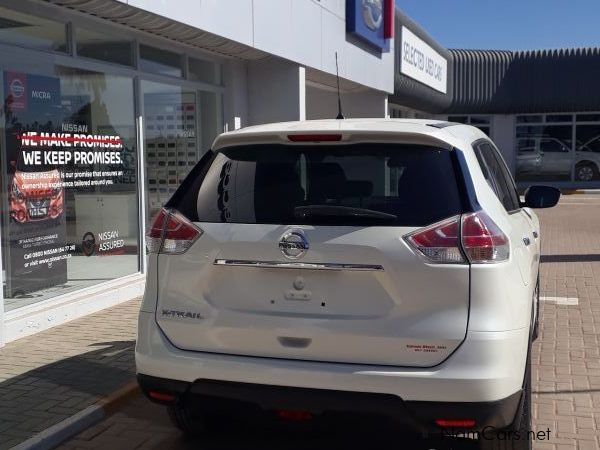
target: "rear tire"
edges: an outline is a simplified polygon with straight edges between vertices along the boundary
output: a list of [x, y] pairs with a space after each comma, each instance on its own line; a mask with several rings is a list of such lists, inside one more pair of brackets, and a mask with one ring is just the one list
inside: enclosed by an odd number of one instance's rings
[[529, 432], [532, 430], [531, 425], [531, 372], [530, 349], [529, 349], [527, 358], [523, 390], [522, 405], [516, 416], [512, 425], [505, 429], [492, 432], [486, 431], [485, 437], [480, 437], [479, 442], [481, 450], [532, 450], [532, 441], [529, 437]]
[[178, 403], [167, 407], [169, 417], [173, 425], [177, 427], [184, 435], [191, 436], [196, 436], [204, 434], [208, 431], [207, 423], [204, 417], [195, 415], [186, 407], [184, 403]]

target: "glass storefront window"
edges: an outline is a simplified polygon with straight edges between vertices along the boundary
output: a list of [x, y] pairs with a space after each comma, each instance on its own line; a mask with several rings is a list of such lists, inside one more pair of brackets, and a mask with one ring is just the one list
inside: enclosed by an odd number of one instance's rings
[[190, 57], [188, 59], [188, 78], [193, 81], [198, 81], [216, 85], [221, 85], [221, 66], [212, 62]]
[[[140, 195], [146, 196], [149, 216], [166, 201], [222, 130], [221, 64], [189, 57], [187, 80], [175, 80], [184, 76], [184, 53], [170, 52], [142, 44], [135, 53], [134, 40], [104, 29], [91, 30], [76, 23], [61, 23], [0, 8], [0, 33], [3, 45], [14, 44], [0, 59], [0, 96], [3, 103], [0, 131], [0, 235], [4, 308], [8, 311], [138, 273], [140, 268]], [[138, 146], [135, 113], [144, 110], [147, 186], [138, 186]], [[141, 72], [170, 76], [169, 81], [164, 83], [142, 81], [138, 93], [134, 79]], [[69, 53], [67, 28], [74, 30], [75, 54], [44, 56], [39, 50]]]
[[491, 136], [491, 116], [482, 116], [472, 115], [470, 116], [448, 116], [448, 121], [453, 122], [467, 124], [471, 125], [479, 129], [487, 135]]
[[517, 126], [516, 137], [517, 152], [516, 179], [520, 181], [550, 180], [565, 181], [570, 180], [573, 158], [573, 154], [571, 150], [572, 138], [572, 127], [568, 125], [530, 125], [528, 126]]
[[579, 122], [600, 122], [600, 114], [596, 113], [593, 113], [589, 114], [577, 114], [575, 119]]
[[140, 57], [139, 62], [139, 69], [147, 72], [176, 77], [183, 77], [183, 60], [182, 55], [172, 52], [145, 45], [140, 45], [139, 48]]
[[4, 8], [0, 8], [0, 41], [4, 44], [13, 44], [47, 51], [68, 52], [66, 26], [65, 24], [29, 15]]
[[75, 33], [76, 39], [77, 55], [103, 61], [130, 66], [134, 66], [133, 40], [131, 40], [114, 37], [110, 35], [83, 28], [77, 28]]
[[575, 181], [583, 182], [596, 181], [600, 180], [600, 124], [576, 125], [576, 160], [574, 172]]
[[148, 81], [142, 81], [142, 95], [144, 108], [145, 146], [145, 158], [147, 186], [147, 222], [151, 219], [171, 196], [189, 172], [207, 150], [222, 127], [221, 121], [220, 94], [190, 89], [172, 84], [166, 84]]
[[518, 115], [516, 119], [517, 124], [518, 123], [540, 123], [544, 121], [542, 115]]
[[[516, 117], [516, 146], [517, 164], [516, 179], [521, 182], [536, 181], [556, 182], [565, 181], [580, 183], [600, 181], [600, 113], [589, 113], [571, 114], [561, 113], [542, 115], [524, 115]], [[538, 122], [531, 122], [534, 118]]]
[[485, 124], [489, 125], [491, 122], [491, 118], [488, 116], [470, 116], [470, 120], [469, 123], [473, 125], [480, 125]]
[[550, 114], [546, 116], [546, 122], [551, 123], [557, 123], [572, 122], [573, 118], [574, 117], [570, 114]]
[[139, 272], [139, 244], [137, 160], [133, 86], [132, 78], [65, 67], [37, 65], [35, 72], [17, 66], [3, 72], [4, 81], [5, 115], [2, 152], [2, 185], [8, 187], [8, 193], [2, 200], [2, 225], [5, 309], [9, 310], [130, 274]]
[[447, 120], [451, 122], [467, 124], [468, 122], [468, 116], [449, 116]]

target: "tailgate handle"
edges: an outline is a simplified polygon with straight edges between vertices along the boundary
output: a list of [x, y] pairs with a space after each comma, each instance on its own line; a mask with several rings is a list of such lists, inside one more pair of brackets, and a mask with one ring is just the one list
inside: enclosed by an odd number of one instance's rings
[[286, 337], [281, 336], [277, 338], [281, 345], [285, 347], [294, 348], [305, 348], [309, 346], [313, 339], [308, 338]]

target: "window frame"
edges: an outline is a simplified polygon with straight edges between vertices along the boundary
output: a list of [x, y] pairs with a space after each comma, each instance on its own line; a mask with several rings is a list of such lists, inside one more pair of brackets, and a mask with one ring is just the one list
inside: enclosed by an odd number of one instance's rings
[[[183, 78], [178, 78], [146, 72], [139, 70], [139, 43], [181, 54], [186, 69], [188, 58], [192, 57], [211, 62], [220, 68], [222, 75], [226, 58], [217, 56], [203, 50], [175, 42], [99, 18], [85, 15], [49, 4], [38, 4], [34, 11], [28, 2], [19, 3], [0, 0], [0, 6], [41, 18], [65, 24], [67, 52], [59, 52], [10, 43], [0, 43], [0, 50], [3, 56], [0, 62], [0, 83], [3, 83], [4, 71], [19, 71], [44, 74], [44, 65], [58, 65], [75, 69], [80, 69], [121, 76], [129, 77], [133, 79], [135, 136], [138, 154], [137, 173], [138, 178], [137, 197], [137, 206], [139, 217], [139, 274], [147, 273], [147, 258], [145, 252], [147, 206], [146, 201], [147, 194], [145, 156], [144, 121], [145, 117], [140, 85], [142, 80], [174, 84], [199, 91], [217, 94], [219, 120], [222, 125], [225, 121], [223, 104], [225, 91], [223, 76], [218, 84], [190, 80], [186, 71]], [[76, 35], [77, 28], [93, 28], [108, 35], [112, 34], [133, 40], [134, 65], [130, 66], [84, 57], [77, 54]], [[0, 347], [2, 343], [2, 315], [4, 304], [4, 293], [0, 290]], [[2, 250], [5, 228], [3, 223], [0, 227], [0, 269], [2, 269]], [[130, 275], [94, 285], [94, 289], [104, 286], [111, 286]], [[53, 305], [65, 299], [60, 294], [40, 303]], [[0, 102], [4, 98], [3, 89], [0, 93]], [[0, 160], [0, 167], [6, 161]], [[0, 128], [3, 134], [4, 124]], [[35, 66], [41, 68], [34, 71]]]
[[[492, 188], [496, 196], [509, 215], [521, 210], [522, 206], [515, 181], [510, 172], [506, 163], [502, 157], [499, 151], [492, 141], [484, 138], [474, 141], [472, 145], [474, 152], [483, 174], [486, 178], [486, 171], [489, 176], [489, 180]], [[502, 180], [497, 180], [486, 159], [481, 148], [484, 145], [489, 145], [491, 151], [491, 155], [495, 160], [499, 167], [501, 174]], [[502, 188], [498, 185], [499, 181], [503, 183], [514, 207], [510, 209], [504, 204], [499, 195], [499, 189]], [[482, 166], [483, 163], [485, 170]]]

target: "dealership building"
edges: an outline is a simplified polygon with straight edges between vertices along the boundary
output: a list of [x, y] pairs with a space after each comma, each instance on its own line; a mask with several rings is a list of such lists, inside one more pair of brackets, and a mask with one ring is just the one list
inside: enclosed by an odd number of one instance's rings
[[[518, 184], [521, 189], [537, 181], [563, 188], [600, 187], [600, 48], [525, 51], [471, 50], [446, 49], [432, 39], [428, 33], [399, 11], [396, 11], [395, 93], [389, 97], [390, 117], [435, 117], [476, 126], [488, 134], [499, 147]], [[431, 67], [442, 67], [442, 79]]]
[[338, 113], [336, 69], [345, 117], [380, 117], [439, 118], [476, 125], [495, 139], [521, 186], [542, 180], [562, 187], [597, 186], [600, 157], [600, 90], [593, 82], [600, 77], [600, 56], [597, 49], [529, 52], [447, 50], [394, 6], [394, 0], [177, 0], [0, 0], [0, 69], [2, 112], [0, 119], [0, 217], [1, 237], [0, 345], [136, 297], [143, 293], [146, 269], [145, 234], [149, 222], [220, 132], [273, 121], [335, 118]]
[[145, 232], [149, 222], [220, 132], [267, 122], [337, 117], [336, 66], [339, 72], [344, 114], [350, 117], [386, 117], [388, 96], [394, 92], [394, 1], [290, 0], [181, 1], [143, 0], [0, 0], [0, 65], [2, 112], [0, 122], [2, 282], [0, 301], [0, 345], [143, 294], [146, 268]]

